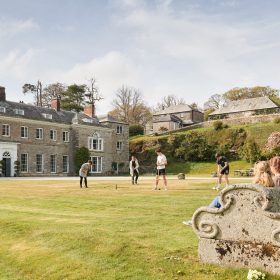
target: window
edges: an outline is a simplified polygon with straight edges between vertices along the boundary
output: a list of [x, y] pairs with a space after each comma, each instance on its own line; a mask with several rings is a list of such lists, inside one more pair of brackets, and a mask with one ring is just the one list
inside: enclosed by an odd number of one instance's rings
[[18, 115], [24, 115], [24, 110], [22, 109], [14, 109], [14, 113]]
[[123, 127], [120, 125], [118, 125], [117, 128], [117, 134], [122, 134], [123, 132]]
[[123, 144], [121, 141], [117, 141], [117, 150], [122, 150]]
[[82, 121], [86, 123], [93, 123], [93, 119], [85, 118], [83, 118]]
[[56, 155], [51, 155], [50, 158], [50, 167], [51, 173], [56, 173]]
[[58, 140], [57, 139], [57, 131], [52, 129], [50, 131], [50, 139], [54, 141]]
[[43, 129], [41, 128], [37, 128], [36, 131], [36, 139], [43, 139]]
[[69, 132], [67, 131], [63, 131], [63, 142], [69, 142]]
[[99, 151], [103, 151], [104, 142], [102, 138], [100, 138], [97, 136], [93, 137], [89, 137], [88, 140], [88, 146], [89, 150]]
[[6, 112], [6, 108], [4, 107], [0, 107], [0, 113], [5, 113]]
[[28, 127], [22, 126], [21, 129], [21, 138], [28, 138]]
[[69, 171], [69, 159], [68, 155], [64, 155], [63, 158], [63, 173], [68, 173]]
[[41, 154], [37, 154], [36, 157], [36, 172], [38, 173], [42, 173], [43, 171], [43, 155]]
[[91, 159], [93, 163], [91, 167], [91, 173], [102, 173], [102, 164], [103, 158], [98, 156], [95, 156], [91, 157]]
[[2, 127], [2, 136], [10, 136], [10, 126], [7, 124], [3, 124]]
[[52, 114], [42, 113], [44, 114], [42, 114], [44, 118], [48, 119], [52, 119]]
[[28, 154], [26, 153], [22, 154], [21, 153], [20, 168], [21, 172], [28, 172]]

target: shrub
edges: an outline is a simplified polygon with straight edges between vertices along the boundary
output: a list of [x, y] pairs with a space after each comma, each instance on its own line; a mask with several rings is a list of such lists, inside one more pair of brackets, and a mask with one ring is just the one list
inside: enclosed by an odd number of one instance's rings
[[140, 135], [144, 135], [144, 130], [143, 126], [139, 125], [140, 124], [136, 124], [134, 125], [130, 125], [129, 128], [129, 137]]
[[213, 124], [214, 131], [215, 129], [216, 131], [219, 130], [223, 129], [223, 122], [221, 121], [215, 121]]
[[246, 161], [251, 163], [251, 164], [255, 162], [261, 158], [261, 152], [259, 147], [256, 142], [255, 142], [253, 138], [249, 138], [245, 141], [244, 145], [241, 150], [241, 154], [242, 156]]
[[77, 150], [75, 154], [75, 160], [74, 158], [75, 165], [75, 169], [77, 175], [82, 164], [86, 162], [90, 157], [90, 153], [87, 147], [82, 147], [78, 149]]
[[280, 117], [278, 117], [274, 119], [273, 122], [276, 124], [280, 124]]
[[159, 130], [160, 132], [164, 132], [168, 131], [168, 128], [164, 127], [160, 127]]

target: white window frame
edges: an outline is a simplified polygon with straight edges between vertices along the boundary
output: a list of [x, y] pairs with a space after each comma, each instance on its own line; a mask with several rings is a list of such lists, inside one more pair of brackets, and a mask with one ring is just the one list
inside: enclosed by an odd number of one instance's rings
[[[43, 138], [43, 128], [36, 128], [36, 132], [35, 139], [42, 140]], [[40, 131], [41, 131], [41, 139], [40, 137], [38, 139], [37, 136], [37, 130]], [[39, 136], [40, 136], [40, 132], [39, 131]]]
[[[55, 154], [51, 154], [50, 157], [50, 173], [52, 174], [56, 174], [57, 172], [57, 156]], [[55, 165], [54, 164], [55, 170], [56, 171], [52, 171], [52, 156], [54, 156], [54, 163]]]
[[52, 114], [42, 113], [43, 117], [46, 119], [52, 119], [53, 115], [52, 117]]
[[24, 116], [24, 110], [22, 109], [14, 109], [14, 112], [15, 114]]
[[[43, 173], [44, 169], [44, 165], [43, 154], [36, 154], [36, 173]], [[37, 163], [37, 156], [40, 155], [41, 157], [41, 171], [38, 171], [37, 169], [38, 163], [37, 165], [38, 161]]]
[[[90, 137], [88, 137], [88, 149], [91, 151], [103, 151], [104, 149], [104, 139], [99, 137], [99, 134], [98, 136]], [[93, 140], [96, 140], [97, 141], [96, 145], [96, 149], [95, 149], [93, 144]]]
[[1, 106], [0, 109], [0, 113], [6, 113], [6, 108]]
[[69, 131], [63, 131], [62, 135], [63, 141], [64, 142], [69, 142], [70, 138], [70, 134]]
[[[62, 165], [63, 173], [69, 173], [69, 156], [67, 155], [63, 155], [62, 158]], [[63, 162], [64, 158], [67, 158], [67, 171], [64, 171], [64, 160]]]
[[117, 134], [122, 134], [123, 132], [123, 126], [121, 125], [117, 125]]
[[[23, 173], [28, 173], [29, 167], [29, 165], [28, 158], [29, 160], [28, 153], [22, 153], [20, 156], [20, 172]], [[26, 170], [22, 170], [22, 165], [23, 167], [22, 160], [22, 155], [26, 155]]]
[[[1, 131], [2, 135], [2, 136], [6, 137], [10, 137], [10, 125], [8, 124], [2, 124], [2, 132]], [[6, 129], [4, 130], [4, 126]], [[5, 134], [2, 133], [4, 132], [6, 133]], [[7, 133], [5, 132], [7, 132], [9, 133]]]
[[[122, 151], [123, 149], [123, 142], [121, 141], [117, 141], [117, 151]], [[119, 146], [119, 144], [120, 144], [120, 145]]]
[[[90, 173], [102, 173], [103, 171], [103, 157], [101, 156], [91, 156], [90, 159], [92, 160], [93, 164], [91, 167]], [[95, 162], [94, 158], [96, 158], [97, 165]], [[96, 168], [96, 170], [93, 169]]]
[[[28, 127], [24, 126], [21, 126], [20, 129], [21, 129], [20, 134], [21, 138], [28, 138]], [[22, 137], [22, 130], [24, 132]]]
[[51, 129], [50, 130], [50, 139], [53, 141], [57, 141], [57, 130]]

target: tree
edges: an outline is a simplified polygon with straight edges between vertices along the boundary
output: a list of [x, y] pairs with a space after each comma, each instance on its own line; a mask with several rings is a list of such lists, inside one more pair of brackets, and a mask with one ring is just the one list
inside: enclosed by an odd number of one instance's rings
[[122, 121], [126, 122], [131, 125], [134, 124], [139, 124], [144, 126], [152, 119], [152, 115], [151, 111], [145, 104], [142, 97], [142, 93], [137, 89], [123, 85], [116, 93], [116, 97], [113, 100], [112, 104], [114, 108], [109, 114], [118, 119]]
[[75, 170], [76, 174], [78, 173], [79, 169], [83, 163], [87, 162], [90, 158], [90, 153], [87, 147], [82, 147], [78, 149], [77, 150], [75, 154], [74, 160], [75, 164]]
[[249, 137], [250, 138], [247, 138], [241, 150], [241, 154], [246, 161], [251, 163], [252, 164], [258, 160], [259, 160], [261, 156], [261, 152], [259, 147], [255, 141], [254, 139]]
[[38, 80], [36, 85], [30, 84], [24, 84], [22, 88], [24, 94], [29, 93], [34, 95], [34, 98], [35, 102], [34, 102], [36, 106], [42, 106], [42, 83]]
[[142, 125], [136, 124], [134, 125], [130, 125], [129, 128], [129, 135], [130, 137], [139, 135], [143, 135], [144, 133], [144, 129]]
[[95, 105], [96, 101], [101, 101], [99, 100], [105, 99], [99, 94], [99, 90], [96, 84], [97, 83], [95, 78], [93, 77], [91, 78], [90, 78], [88, 82], [89, 82], [85, 87], [85, 97], [87, 98], [86, 103], [90, 104]]
[[193, 110], [198, 110], [198, 104], [195, 102], [194, 102], [189, 105]]
[[279, 91], [280, 90], [271, 88], [268, 86], [257, 86], [255, 87], [249, 87], [239, 88], [237, 87], [232, 89], [228, 91], [223, 94], [223, 98], [227, 101], [232, 101], [258, 97], [267, 97], [271, 98], [275, 97], [279, 97]]
[[163, 97], [161, 101], [161, 102], [158, 103], [155, 108], [155, 111], [158, 111], [163, 110], [171, 106], [183, 104], [186, 104], [186, 102], [183, 98], [179, 98], [174, 95], [168, 95], [164, 97]]
[[216, 109], [214, 110], [221, 108], [224, 104], [224, 100], [223, 96], [222, 96], [218, 94], [213, 94], [215, 95], [211, 95], [207, 102], [204, 103], [204, 108], [205, 110], [212, 109]]
[[45, 87], [44, 88], [42, 94], [42, 106], [48, 107], [51, 103], [51, 100], [54, 98], [59, 98], [63, 97], [66, 90], [66, 86], [58, 82], [57, 83], [53, 83], [48, 85]]
[[86, 85], [80, 85], [74, 84], [67, 87], [66, 91], [64, 91], [62, 96], [61, 103], [61, 108], [62, 108], [66, 110], [73, 110], [77, 112], [82, 111], [83, 109], [83, 105], [85, 101], [85, 99]]

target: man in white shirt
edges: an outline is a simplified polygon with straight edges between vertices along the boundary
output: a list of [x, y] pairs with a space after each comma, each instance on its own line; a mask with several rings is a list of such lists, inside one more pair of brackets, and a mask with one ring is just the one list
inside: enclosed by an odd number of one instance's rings
[[157, 187], [159, 186], [158, 185], [161, 174], [163, 177], [164, 182], [165, 190], [167, 190], [166, 170], [167, 160], [165, 155], [163, 154], [162, 153], [160, 148], [159, 147], [156, 151], [157, 155], [157, 163], [156, 161], [157, 168], [156, 181], [156, 185], [154, 190], [161, 189]]

